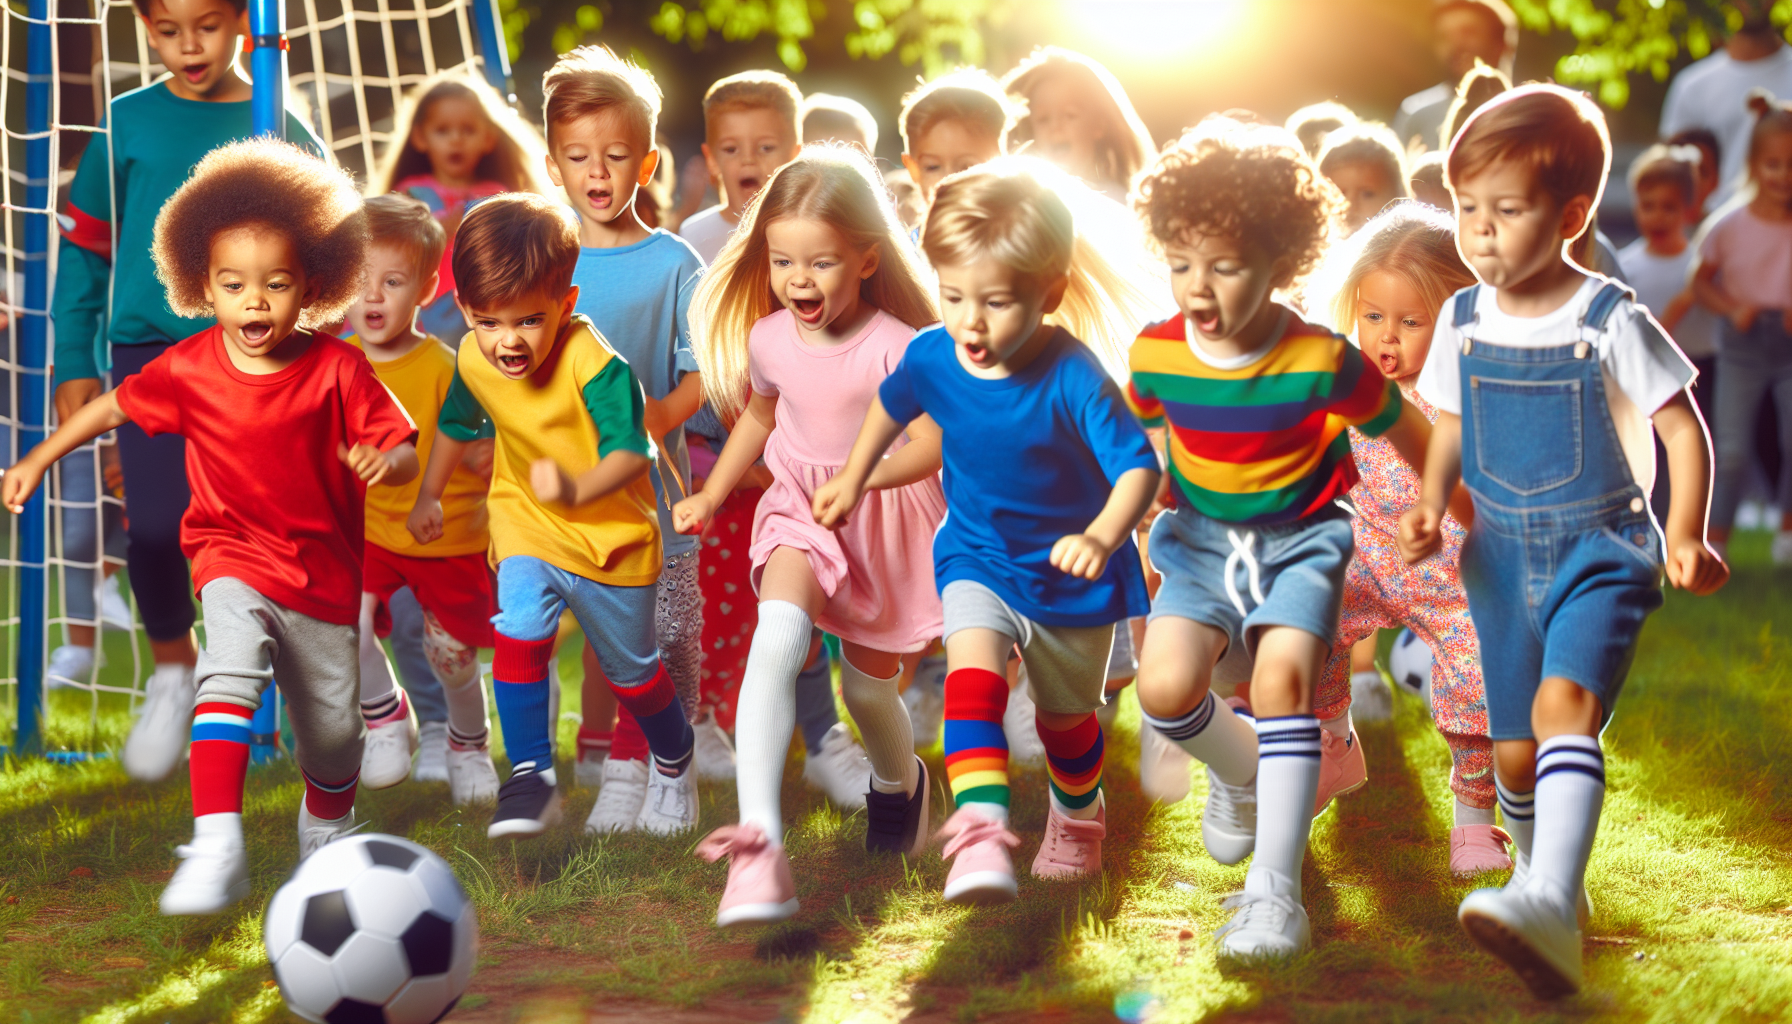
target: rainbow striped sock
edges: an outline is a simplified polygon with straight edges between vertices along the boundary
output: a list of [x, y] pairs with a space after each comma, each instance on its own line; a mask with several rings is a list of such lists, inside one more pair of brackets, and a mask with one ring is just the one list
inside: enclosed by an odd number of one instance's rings
[[1092, 712], [1080, 723], [1067, 730], [1050, 730], [1042, 723], [1036, 723], [1036, 730], [1046, 750], [1049, 781], [1052, 798], [1059, 808], [1073, 817], [1093, 817], [1093, 806], [1099, 797], [1104, 763], [1104, 738], [1098, 721]]
[[987, 670], [966, 668], [949, 672], [945, 683], [944, 742], [946, 772], [956, 805], [979, 803], [1009, 807], [1008, 748], [1002, 724], [1008, 696], [1008, 681], [1001, 675]]

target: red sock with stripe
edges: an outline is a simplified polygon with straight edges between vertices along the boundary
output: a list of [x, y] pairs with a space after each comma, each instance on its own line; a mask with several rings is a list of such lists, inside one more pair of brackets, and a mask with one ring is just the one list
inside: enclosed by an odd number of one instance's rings
[[978, 804], [1005, 821], [1009, 804], [1008, 747], [1002, 724], [1009, 694], [1008, 682], [1003, 675], [983, 669], [963, 668], [949, 672], [945, 681], [944, 742], [946, 772], [956, 805]]
[[358, 780], [358, 770], [345, 781], [331, 783], [317, 780], [302, 770], [302, 774], [305, 784], [305, 808], [311, 816], [318, 819], [337, 820], [348, 814], [353, 809]]
[[1060, 812], [1072, 818], [1094, 818], [1099, 810], [1099, 798], [1104, 759], [1104, 740], [1098, 719], [1092, 712], [1083, 721], [1067, 730], [1051, 730], [1040, 721], [1036, 721], [1036, 731], [1046, 751], [1051, 797]]
[[241, 814], [245, 778], [250, 755], [252, 709], [221, 701], [198, 704], [194, 711], [189, 758], [192, 798], [195, 817], [219, 813]]

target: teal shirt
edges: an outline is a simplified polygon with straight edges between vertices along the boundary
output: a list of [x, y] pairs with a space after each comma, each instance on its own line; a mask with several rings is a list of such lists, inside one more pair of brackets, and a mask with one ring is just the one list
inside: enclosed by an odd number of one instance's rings
[[[151, 255], [155, 218], [165, 203], [190, 175], [195, 165], [213, 148], [254, 135], [249, 101], [218, 103], [182, 99], [160, 82], [113, 98], [110, 113], [112, 175], [108, 176], [106, 139], [96, 136], [84, 151], [70, 188], [51, 313], [55, 328], [55, 382], [98, 376], [109, 361], [103, 353], [103, 342], [120, 345], [179, 341], [209, 326], [210, 321], [180, 317], [170, 310]], [[321, 157], [325, 149], [308, 125], [288, 113], [287, 139]], [[113, 195], [118, 199], [115, 260], [82, 246], [97, 234], [104, 249], [105, 225], [113, 222]], [[102, 340], [101, 322], [109, 325]]]

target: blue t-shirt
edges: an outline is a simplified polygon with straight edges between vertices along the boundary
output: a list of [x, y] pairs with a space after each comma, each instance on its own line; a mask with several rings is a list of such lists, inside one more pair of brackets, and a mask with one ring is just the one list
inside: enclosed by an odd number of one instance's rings
[[1049, 565], [1051, 548], [1061, 537], [1084, 532], [1106, 505], [1114, 481], [1133, 468], [1159, 468], [1151, 444], [1094, 354], [1062, 328], [1032, 363], [1010, 378], [984, 380], [959, 365], [953, 340], [942, 326], [917, 334], [897, 368], [879, 388], [880, 401], [897, 421], [907, 423], [925, 412], [943, 431], [943, 484], [949, 510], [933, 543], [936, 580], [941, 589], [954, 580], [972, 580], [990, 588], [1018, 612], [1046, 626], [1098, 626], [1146, 614], [1149, 605], [1139, 552], [1130, 537], [1111, 557], [1101, 578], [1091, 581], [1072, 577]]
[[[704, 265], [697, 253], [682, 238], [657, 228], [644, 241], [616, 248], [582, 248], [572, 281], [580, 290], [576, 312], [586, 315], [614, 349], [623, 356], [649, 396], [657, 400], [664, 399], [688, 373], [699, 369], [690, 345], [688, 309]], [[657, 465], [650, 473], [658, 504], [664, 553], [670, 557], [696, 549], [699, 537], [674, 533], [668, 506], [682, 499], [675, 482], [669, 499]], [[687, 486], [691, 471], [683, 430], [673, 430], [663, 441]]]

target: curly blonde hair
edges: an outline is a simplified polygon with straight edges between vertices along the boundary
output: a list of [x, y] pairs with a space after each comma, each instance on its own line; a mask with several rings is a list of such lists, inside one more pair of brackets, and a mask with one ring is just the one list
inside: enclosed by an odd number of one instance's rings
[[161, 209], [156, 219], [152, 252], [158, 278], [165, 287], [170, 308], [179, 315], [192, 318], [213, 318], [217, 312], [204, 295], [213, 243], [219, 234], [241, 227], [257, 227], [286, 236], [294, 248], [308, 288], [315, 296], [301, 313], [298, 327], [311, 331], [340, 320], [359, 292], [370, 234], [360, 195], [351, 177], [292, 144], [265, 136], [231, 143], [209, 152]]

